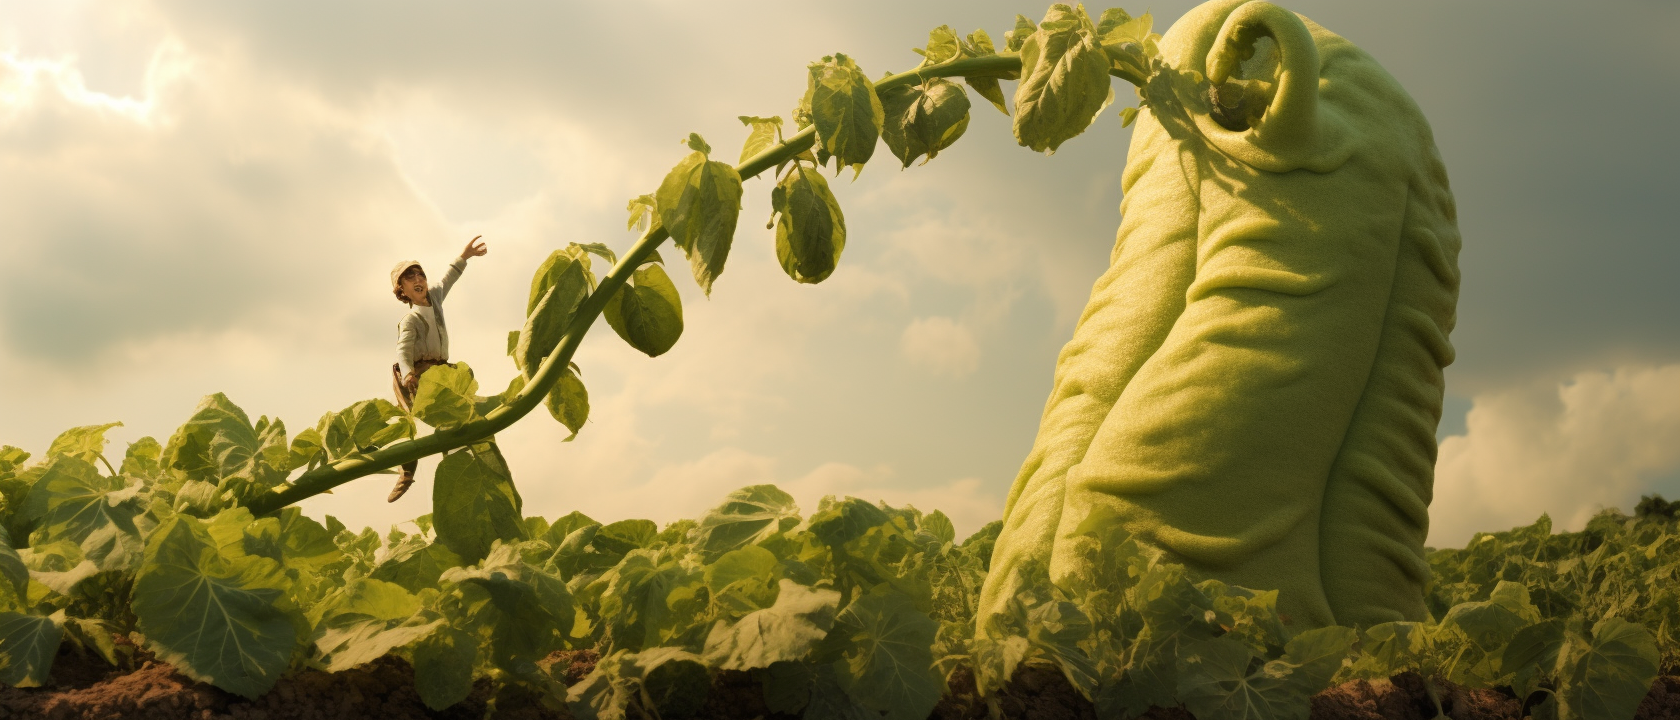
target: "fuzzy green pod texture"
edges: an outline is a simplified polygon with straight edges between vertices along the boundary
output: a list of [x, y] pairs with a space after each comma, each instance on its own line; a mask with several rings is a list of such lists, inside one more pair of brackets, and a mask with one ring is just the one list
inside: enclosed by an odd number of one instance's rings
[[1423, 557], [1439, 420], [1460, 276], [1455, 206], [1430, 128], [1414, 101], [1374, 59], [1348, 41], [1267, 1], [1214, 0], [1185, 14], [1159, 42], [1165, 67], [1147, 84], [1123, 179], [1122, 219], [1109, 268], [1097, 281], [1071, 341], [1062, 350], [1038, 435], [1009, 496], [981, 606], [981, 623], [1015, 592], [1019, 568], [1043, 561], [1057, 580], [1081, 573], [1079, 524], [1098, 511], [1204, 576], [1251, 588], [1279, 590], [1279, 609], [1293, 629], [1423, 619], [1428, 566]]

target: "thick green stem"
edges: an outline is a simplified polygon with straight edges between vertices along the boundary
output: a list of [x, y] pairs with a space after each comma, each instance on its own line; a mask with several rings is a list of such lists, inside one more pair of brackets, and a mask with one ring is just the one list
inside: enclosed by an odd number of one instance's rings
[[[483, 418], [452, 429], [395, 443], [360, 457], [345, 459], [307, 471], [284, 490], [259, 497], [248, 504], [255, 514], [265, 514], [325, 492], [346, 482], [431, 455], [448, 452], [483, 440], [508, 427], [536, 408], [564, 373], [586, 333], [605, 308], [606, 302], [644, 261], [669, 235], [662, 227], [653, 228], [639, 239], [580, 305], [565, 335], [521, 392], [509, 402]], [[1002, 77], [1020, 71], [1019, 55], [1010, 54], [958, 59], [892, 75], [875, 84], [878, 91], [935, 77]], [[735, 167], [743, 181], [778, 166], [814, 146], [815, 126], [807, 126], [792, 136]]]

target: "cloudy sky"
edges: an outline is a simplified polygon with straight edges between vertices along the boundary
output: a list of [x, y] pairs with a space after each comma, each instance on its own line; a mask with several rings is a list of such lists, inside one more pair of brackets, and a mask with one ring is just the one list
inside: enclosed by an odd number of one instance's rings
[[[520, 325], [530, 273], [550, 249], [579, 241], [626, 248], [625, 199], [653, 189], [695, 130], [731, 159], [746, 135], [736, 115], [786, 115], [804, 89], [804, 64], [835, 51], [850, 53], [871, 76], [913, 66], [930, 27], [985, 28], [999, 39], [1018, 11], [1037, 18], [1044, 7], [1001, 2], [851, 3], [507, 2], [0, 2], [0, 442], [39, 452], [66, 427], [119, 420], [113, 451], [146, 434], [165, 439], [205, 394], [223, 391], [252, 415], [280, 416], [295, 431], [359, 399], [387, 395], [398, 306], [385, 287], [390, 264], [409, 256], [439, 268], [473, 235], [485, 235], [491, 254], [473, 261], [449, 303], [453, 355], [498, 390], [513, 374], [504, 334]], [[850, 233], [839, 271], [821, 286], [796, 286], [775, 264], [765, 180], [750, 181], [733, 254], [710, 299], [679, 275], [688, 329], [670, 354], [649, 360], [601, 329], [577, 355], [594, 404], [590, 425], [570, 444], [559, 424], [535, 415], [499, 436], [531, 514], [672, 519], [697, 514], [736, 486], [775, 481], [810, 507], [831, 492], [945, 510], [965, 533], [994, 518], [1033, 436], [1059, 350], [1113, 246], [1128, 135], [1113, 112], [1050, 158], [1015, 146], [1005, 117], [981, 104], [963, 141], [929, 165], [902, 172], [880, 159], [855, 182], [835, 181]], [[1642, 493], [1680, 494], [1680, 240], [1672, 212], [1680, 154], [1680, 5], [1644, 0], [1596, 2], [1376, 3], [1315, 0], [1290, 6], [1368, 49], [1415, 97], [1433, 124], [1461, 211], [1463, 283], [1430, 542], [1446, 546], [1547, 513], [1573, 528], [1602, 506], [1630, 508]], [[384, 477], [358, 481], [304, 508], [379, 527], [429, 511], [428, 487], [390, 506]], [[1163, 1], [1152, 6], [1162, 30], [1190, 5]]]

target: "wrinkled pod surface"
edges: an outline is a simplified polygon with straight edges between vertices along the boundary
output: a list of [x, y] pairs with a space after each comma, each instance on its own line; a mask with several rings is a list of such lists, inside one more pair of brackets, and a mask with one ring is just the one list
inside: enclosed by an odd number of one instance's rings
[[1077, 528], [1096, 511], [1203, 576], [1250, 588], [1279, 590], [1279, 609], [1292, 629], [1422, 619], [1429, 568], [1423, 557], [1446, 365], [1452, 360], [1460, 239], [1447, 177], [1424, 115], [1398, 83], [1361, 49], [1312, 22], [1264, 1], [1216, 0], [1190, 11], [1165, 34], [1160, 47], [1170, 69], [1153, 78], [1129, 148], [1117, 242], [1069, 343], [1062, 349], [1037, 438], [1010, 492], [981, 607], [981, 620], [1002, 609], [1032, 562], [1046, 563], [1054, 580], [1081, 572]]

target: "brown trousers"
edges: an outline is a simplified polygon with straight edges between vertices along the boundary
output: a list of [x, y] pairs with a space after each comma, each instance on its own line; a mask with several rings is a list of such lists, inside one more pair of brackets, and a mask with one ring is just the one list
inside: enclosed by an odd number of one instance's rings
[[[452, 365], [445, 360], [423, 359], [417, 359], [414, 363], [414, 379], [412, 384], [405, 383], [400, 370], [400, 364], [392, 364], [393, 389], [399, 406], [406, 411], [412, 412], [412, 406], [413, 396], [417, 389], [419, 378], [426, 370], [438, 365]], [[412, 461], [401, 465], [403, 473], [412, 476], [417, 468], [418, 461]]]

